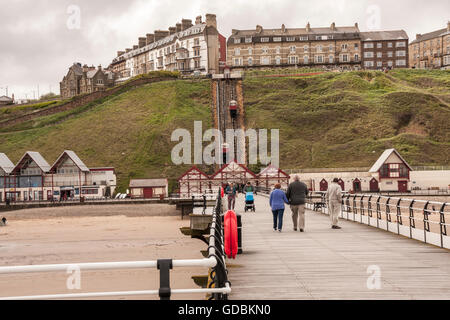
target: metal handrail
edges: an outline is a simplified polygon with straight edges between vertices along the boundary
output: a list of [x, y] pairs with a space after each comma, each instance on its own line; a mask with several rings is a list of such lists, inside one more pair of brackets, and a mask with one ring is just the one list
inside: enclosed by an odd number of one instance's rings
[[[107, 262], [85, 263], [59, 264], [33, 265], [23, 266], [8, 266], [0, 267], [0, 274], [25, 273], [43, 272], [66, 271], [70, 268], [76, 267], [80, 270], [102, 270], [125, 269], [148, 268], [158, 268], [160, 271], [160, 279], [161, 287], [157, 290], [130, 291], [65, 294], [43, 295], [8, 297], [0, 297], [0, 300], [29, 300], [78, 298], [101, 297], [124, 296], [149, 295], [154, 295], [159, 294], [160, 298], [165, 300], [170, 299], [170, 294], [195, 293], [210, 293], [212, 299], [221, 300], [226, 300], [231, 290], [231, 285], [228, 280], [226, 264], [224, 254], [223, 233], [221, 224], [222, 206], [220, 191], [216, 199], [216, 203], [212, 213], [212, 221], [210, 227], [210, 233], [208, 251], [208, 258], [198, 259], [176, 260], [164, 259], [144, 261]], [[171, 289], [169, 278], [170, 270], [174, 267], [206, 267], [211, 268], [212, 282], [209, 288], [195, 289]], [[214, 284], [214, 288], [210, 287]]]
[[[347, 220], [357, 221], [355, 216], [360, 215], [359, 223], [366, 223], [372, 226], [371, 220], [376, 219], [376, 227], [381, 228], [382, 223], [388, 231], [394, 231], [389, 227], [396, 224], [397, 228], [397, 233], [401, 235], [401, 229], [409, 228], [409, 237], [424, 241], [426, 243], [430, 243], [430, 235], [435, 234], [439, 235], [439, 246], [449, 248], [450, 245], [444, 243], [444, 236], [447, 236], [447, 228], [450, 224], [447, 220], [450, 216], [450, 203], [435, 201], [394, 197], [377, 194], [342, 194], [342, 205], [341, 218], [345, 216]], [[309, 204], [314, 204], [314, 199], [321, 198], [321, 212], [326, 213], [327, 209], [326, 192], [320, 191], [314, 191], [309, 194], [307, 199]], [[432, 214], [439, 215], [439, 221], [430, 219]], [[423, 227], [423, 235], [418, 238], [416, 230], [422, 230]], [[312, 209], [317, 211], [317, 206], [313, 206]], [[366, 214], [367, 209], [367, 220], [363, 218]], [[354, 213], [351, 218], [348, 213]], [[438, 244], [436, 236], [434, 243]]]

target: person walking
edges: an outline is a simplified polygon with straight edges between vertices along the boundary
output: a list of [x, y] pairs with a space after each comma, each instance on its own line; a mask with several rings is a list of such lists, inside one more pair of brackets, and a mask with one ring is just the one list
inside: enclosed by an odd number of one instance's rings
[[332, 182], [328, 188], [326, 197], [328, 206], [328, 212], [330, 217], [332, 229], [342, 229], [338, 226], [339, 214], [341, 211], [342, 195], [342, 191], [341, 187], [338, 183], [339, 180], [335, 177]]
[[300, 232], [304, 232], [305, 228], [305, 203], [306, 197], [309, 193], [308, 188], [305, 183], [301, 182], [299, 176], [295, 174], [294, 180], [288, 187], [286, 195], [289, 202], [292, 213], [293, 227], [294, 231], [297, 231], [297, 226], [300, 228]]
[[235, 206], [235, 200], [237, 196], [237, 189], [234, 184], [235, 183], [230, 183], [226, 188], [225, 193], [227, 194], [228, 204], [228, 210], [234, 210]]
[[289, 203], [285, 193], [281, 190], [281, 186], [278, 182], [273, 190], [270, 195], [270, 200], [269, 200], [273, 215], [273, 227], [274, 231], [282, 231], [283, 221], [283, 216], [285, 208], [284, 203], [288, 204]]
[[247, 183], [243, 189], [243, 191], [244, 193], [249, 192], [254, 192], [254, 188], [249, 181], [248, 183], [247, 181]]

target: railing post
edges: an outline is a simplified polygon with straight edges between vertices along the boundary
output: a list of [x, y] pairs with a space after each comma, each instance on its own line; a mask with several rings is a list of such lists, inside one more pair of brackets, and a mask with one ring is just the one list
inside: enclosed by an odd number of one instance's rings
[[410, 234], [410, 238], [412, 238], [412, 228], [415, 228], [415, 226], [414, 211], [413, 206], [415, 202], [415, 200], [413, 199], [410, 204], [409, 207], [409, 220]]
[[424, 236], [424, 242], [427, 243], [426, 237], [426, 233], [428, 230], [428, 232], [430, 231], [428, 218], [429, 214], [428, 205], [429, 205], [429, 201], [427, 201], [424, 206], [423, 213], [423, 218]]
[[444, 235], [447, 236], [447, 231], [445, 223], [445, 218], [444, 211], [446, 204], [447, 203], [443, 203], [440, 210], [440, 235], [441, 245], [442, 249], [444, 247], [443, 242], [443, 237]]
[[361, 197], [360, 202], [360, 221], [361, 225], [363, 223], [362, 218], [364, 214], [364, 205], [363, 201], [365, 196], [364, 193]]
[[396, 207], [396, 211], [397, 229], [399, 235], [400, 233], [400, 226], [402, 223], [401, 209], [400, 206], [402, 200], [401, 198], [397, 201]]
[[368, 201], [368, 225], [370, 225], [370, 219], [373, 215], [372, 210], [372, 205], [371, 201], [373, 196], [371, 195], [370, 194]]
[[390, 202], [391, 198], [389, 196], [388, 198], [385, 205], [386, 209], [386, 228], [388, 232], [389, 230], [389, 222], [391, 222], [390, 207]]
[[170, 270], [173, 268], [172, 259], [160, 259], [158, 260], [157, 261], [157, 269], [160, 270], [160, 283], [159, 294], [160, 300], [170, 300], [171, 293], [170, 282]]
[[347, 216], [347, 220], [349, 220], [350, 203], [350, 196], [348, 193], [346, 200], [346, 204], [347, 208], [346, 212]]
[[381, 218], [381, 209], [380, 204], [381, 196], [379, 196], [376, 203], [377, 220], [377, 228], [379, 228], [379, 221]]
[[357, 212], [358, 212], [356, 202], [356, 198], [357, 196], [356, 193], [353, 197], [353, 221], [355, 221]]

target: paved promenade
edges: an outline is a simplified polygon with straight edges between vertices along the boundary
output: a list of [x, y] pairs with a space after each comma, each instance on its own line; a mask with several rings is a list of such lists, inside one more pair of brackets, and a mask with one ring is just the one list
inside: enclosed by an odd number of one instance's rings
[[[236, 260], [229, 260], [229, 277], [232, 284], [231, 299], [450, 299], [450, 251], [358, 223], [341, 220], [342, 230], [331, 230], [328, 216], [316, 212], [306, 211], [306, 233], [294, 232], [290, 209], [285, 209], [283, 233], [272, 231], [272, 217], [266, 197], [257, 196], [255, 201], [256, 213], [245, 213], [243, 209], [243, 198], [241, 194], [236, 203], [236, 212], [242, 213], [243, 229], [243, 246], [244, 254], [238, 256]], [[374, 272], [369, 270], [379, 270], [380, 289], [368, 289], [367, 283], [370, 276], [374, 277]]]

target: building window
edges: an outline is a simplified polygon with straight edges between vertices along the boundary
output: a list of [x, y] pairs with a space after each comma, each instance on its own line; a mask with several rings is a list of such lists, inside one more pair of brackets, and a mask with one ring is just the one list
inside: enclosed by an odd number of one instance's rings
[[240, 54], [240, 48], [235, 48], [234, 53], [234, 55], [239, 56]]
[[387, 53], [388, 58], [389, 57], [393, 57], [393, 53], [394, 52], [390, 51], [388, 52]]
[[240, 38], [234, 38], [234, 44], [238, 44], [242, 41], [241, 40]]
[[397, 51], [396, 54], [397, 57], [405, 57], [406, 55], [406, 51], [402, 50], [403, 51]]
[[253, 55], [253, 50], [250, 46], [248, 49], [248, 53], [249, 55]]
[[307, 41], [308, 40], [308, 36], [300, 36], [299, 39], [301, 41]]
[[248, 65], [251, 66], [253, 65], [253, 59], [254, 58], [250, 57], [248, 59]]
[[334, 58], [331, 54], [329, 57], [329, 63], [333, 63], [334, 62]]
[[319, 45], [317, 48], [317, 52], [322, 52], [322, 45]]
[[380, 42], [378, 43], [377, 44], [377, 48], [382, 48], [382, 43]]
[[276, 54], [280, 54], [281, 48], [280, 47], [276, 47], [276, 51], [275, 49], [276, 53]]
[[359, 48], [359, 44], [357, 43], [354, 44], [354, 49], [358, 49]]
[[397, 60], [396, 63], [397, 66], [406, 66], [406, 60]]
[[233, 61], [234, 66], [238, 66], [242, 65], [242, 59], [240, 58], [234, 58]]
[[269, 65], [270, 63], [270, 57], [268, 56], [265, 56], [261, 57], [261, 64], [264, 65]]
[[354, 55], [354, 60], [355, 62], [359, 61], [359, 55], [357, 54]]
[[382, 52], [377, 52], [377, 58], [382, 58]]
[[269, 42], [270, 38], [269, 40], [269, 37], [262, 37], [261, 40], [261, 42]]
[[269, 47], [263, 47], [262, 50], [262, 54], [267, 54], [269, 49], [267, 48]]
[[365, 67], [373, 67], [374, 66], [374, 62], [372, 61], [365, 61], [364, 63]]
[[317, 60], [314, 62], [319, 63], [323, 63], [323, 56], [321, 55], [317, 55], [319, 56], [315, 56], [315, 60]]
[[377, 67], [382, 67], [382, 62], [381, 61], [377, 61]]
[[341, 47], [342, 50], [347, 50], [347, 44], [342, 44]]
[[291, 53], [295, 53], [296, 51], [296, 46], [290, 46], [290, 51]]
[[245, 39], [245, 43], [251, 43], [252, 41], [252, 37], [246, 37]]
[[388, 66], [391, 67], [393, 66], [393, 61], [389, 60], [391, 61], [388, 61]]
[[281, 64], [281, 57], [277, 56], [276, 59], [276, 64], [279, 65]]
[[347, 54], [343, 54], [342, 57], [342, 62], [348, 62], [348, 55]]
[[309, 62], [309, 57], [305, 55], [304, 58], [304, 64], [308, 64]]
[[289, 56], [288, 61], [289, 59], [289, 64], [298, 64], [298, 57], [296, 56]]
[[304, 47], [304, 52], [308, 52], [308, 47], [306, 44]]
[[333, 45], [329, 45], [329, 51], [333, 51]]
[[370, 48], [374, 48], [374, 44], [372, 43], [366, 43], [364, 44], [364, 48], [367, 48], [365, 49]]
[[374, 57], [374, 53], [372, 52], [364, 52], [364, 58], [373, 58]]
[[280, 37], [274, 37], [273, 40], [275, 42], [281, 42], [282, 38]]
[[286, 40], [288, 41], [292, 41], [290, 42], [295, 41], [295, 37], [287, 37]]
[[396, 47], [405, 47], [406, 45], [407, 44], [403, 41], [399, 42], [396, 42]]

